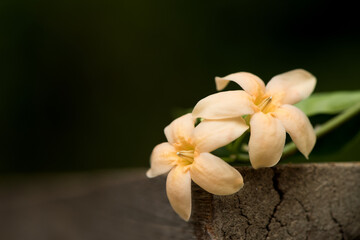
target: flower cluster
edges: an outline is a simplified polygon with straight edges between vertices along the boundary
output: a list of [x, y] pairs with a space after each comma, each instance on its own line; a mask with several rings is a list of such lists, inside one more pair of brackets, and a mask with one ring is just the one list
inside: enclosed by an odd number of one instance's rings
[[[313, 128], [307, 116], [300, 110], [292, 105], [306, 98], [313, 92], [316, 82], [315, 76], [306, 71], [299, 68], [273, 77], [266, 86], [260, 78], [250, 73], [242, 72], [231, 74], [222, 78], [218, 77], [215, 78], [217, 90], [223, 90], [230, 81], [234, 81], [245, 90], [240, 90], [220, 92], [209, 96], [199, 101], [194, 108], [192, 113], [187, 114], [175, 120], [165, 128], [165, 134], [168, 142], [157, 145], [151, 155], [151, 167], [147, 173], [147, 177], [154, 177], [169, 172], [166, 184], [167, 195], [171, 205], [181, 218], [187, 221], [191, 214], [191, 180], [210, 193], [217, 195], [227, 195], [235, 193], [240, 190], [243, 185], [243, 178], [237, 170], [211, 152], [236, 140], [250, 129], [250, 137], [248, 147], [250, 161], [253, 168], [271, 167], [277, 164], [281, 157], [285, 143], [287, 132], [301, 153], [307, 158], [315, 144], [316, 136]], [[195, 127], [195, 122], [199, 117], [202, 121]]]

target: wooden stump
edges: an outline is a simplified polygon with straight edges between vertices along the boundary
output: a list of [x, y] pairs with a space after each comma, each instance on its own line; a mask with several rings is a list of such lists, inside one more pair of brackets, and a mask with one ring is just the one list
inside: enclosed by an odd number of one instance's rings
[[27, 176], [9, 176], [0, 178], [0, 240], [153, 240], [188, 240], [195, 239], [193, 229], [187, 223], [180, 219], [172, 209], [166, 197], [165, 182], [165, 176], [149, 179], [145, 176], [146, 169], [129, 169], [131, 170], [60, 174]]
[[360, 163], [334, 164], [280, 165], [274, 168], [255, 170], [249, 167], [238, 168], [244, 177], [245, 185], [238, 193], [230, 196], [215, 196], [210, 194], [193, 184], [193, 214], [188, 224], [178, 217], [171, 208], [165, 193], [165, 176], [152, 179], [145, 178], [145, 169], [64, 174], [28, 176], [9, 176], [0, 178], [0, 239], [12, 240], [151, 240], [232, 239], [236, 240], [287, 239], [329, 240], [334, 239], [360, 239]]
[[249, 167], [241, 167], [237, 168], [243, 176], [245, 185], [238, 193], [228, 196], [214, 196], [194, 185], [193, 190], [193, 215], [191, 221], [195, 228], [196, 239], [244, 239], [248, 240], [255, 239], [300, 239], [318, 240], [345, 239], [360, 239], [360, 163], [332, 163], [324, 164], [281, 165], [271, 168], [256, 170]]

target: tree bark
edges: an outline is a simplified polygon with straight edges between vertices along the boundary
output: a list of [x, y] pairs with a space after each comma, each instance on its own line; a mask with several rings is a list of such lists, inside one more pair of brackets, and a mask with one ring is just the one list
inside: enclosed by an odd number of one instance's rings
[[166, 196], [165, 185], [166, 176], [149, 179], [145, 177], [145, 169], [81, 173], [28, 176], [1, 176], [0, 181], [0, 239], [9, 240], [145, 240], [237, 239], [255, 240], [268, 239], [307, 239], [311, 240], [334, 239], [360, 239], [360, 163], [339, 163], [331, 164], [280, 165], [273, 168], [254, 170], [248, 166], [238, 168], [244, 178], [245, 186], [237, 193], [230, 196], [215, 196], [206, 192], [193, 183], [193, 215], [188, 223], [180, 219], [172, 209]]
[[343, 239], [347, 240], [360, 238], [360, 163], [330, 163], [325, 164], [279, 165], [277, 167], [255, 170], [249, 167], [241, 167], [237, 168], [243, 176], [245, 185], [238, 193], [228, 196], [215, 196], [206, 192], [194, 184], [193, 191], [193, 197], [194, 201], [192, 222], [194, 226], [197, 239], [207, 240], [212, 239], [244, 239], [249, 240], [254, 239], [258, 240], [263, 239], [299, 239], [320, 240]]

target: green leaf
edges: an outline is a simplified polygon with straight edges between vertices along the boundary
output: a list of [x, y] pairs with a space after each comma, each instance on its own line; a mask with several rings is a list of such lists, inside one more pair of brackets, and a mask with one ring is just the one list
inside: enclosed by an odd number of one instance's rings
[[299, 108], [308, 116], [312, 116], [318, 114], [336, 114], [350, 107], [355, 104], [360, 102], [360, 91], [341, 91], [337, 92], [321, 93], [316, 93], [311, 96], [303, 101], [298, 103], [295, 105]]

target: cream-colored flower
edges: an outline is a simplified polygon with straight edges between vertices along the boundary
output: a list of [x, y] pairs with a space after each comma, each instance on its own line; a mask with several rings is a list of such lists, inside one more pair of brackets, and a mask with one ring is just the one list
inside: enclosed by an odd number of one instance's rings
[[[231, 74], [222, 78], [218, 77], [215, 79], [218, 91], [224, 89], [231, 80], [240, 85], [245, 90], [230, 91], [222, 92], [211, 95], [199, 101], [193, 111], [193, 117], [216, 120], [229, 118], [236, 119], [248, 115], [247, 119], [250, 126], [249, 155], [251, 163], [254, 168], [267, 167], [273, 166], [280, 160], [284, 146], [287, 131], [301, 153], [307, 158], [314, 146], [316, 141], [316, 136], [313, 128], [307, 116], [300, 110], [292, 105], [308, 97], [314, 90], [316, 83], [316, 78], [308, 72], [302, 69], [297, 69], [273, 77], [266, 86], [260, 78], [250, 73], [242, 72]], [[245, 123], [238, 121], [239, 125]], [[229, 128], [234, 128], [234, 126], [229, 126]]]
[[168, 142], [162, 143], [156, 146], [153, 151], [151, 157], [151, 167], [147, 173], [147, 177], [155, 177], [170, 171], [167, 178], [166, 187], [167, 195], [171, 205], [175, 211], [182, 218], [187, 221], [191, 214], [191, 179], [201, 187], [212, 194], [219, 195], [226, 195], [236, 193], [243, 185], [243, 181], [242, 177], [238, 171], [210, 152], [231, 142], [248, 129], [248, 126], [242, 125], [235, 131], [231, 131], [231, 125], [239, 125], [238, 120], [228, 120], [220, 121], [216, 120], [204, 121], [194, 128], [194, 120], [191, 114], [187, 114], [175, 120], [168, 126], [164, 130]]

